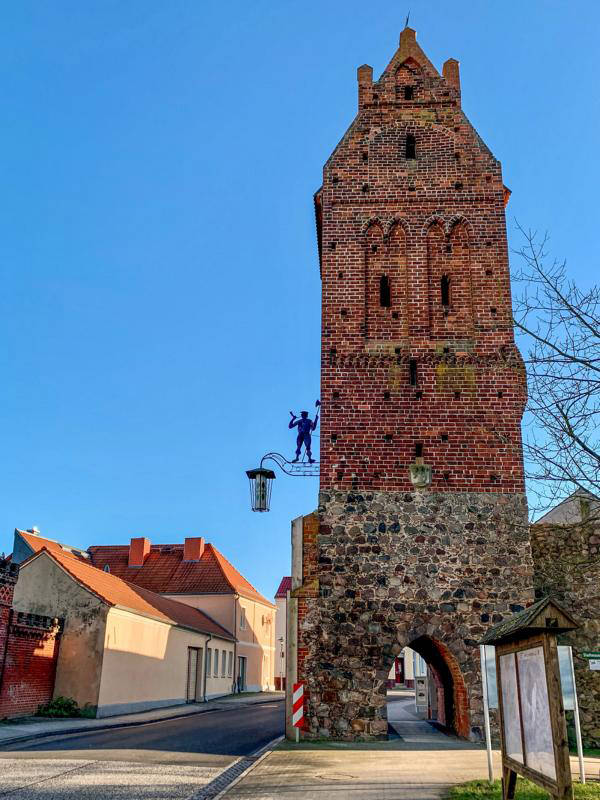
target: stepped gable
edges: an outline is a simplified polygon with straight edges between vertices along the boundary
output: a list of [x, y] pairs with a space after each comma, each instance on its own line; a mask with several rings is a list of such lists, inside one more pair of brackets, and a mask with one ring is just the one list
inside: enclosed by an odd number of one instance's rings
[[180, 544], [162, 544], [151, 546], [142, 566], [136, 567], [129, 567], [129, 545], [90, 546], [89, 551], [93, 565], [101, 570], [108, 566], [110, 573], [134, 584], [162, 594], [226, 594], [237, 593], [244, 597], [269, 606], [274, 606], [257, 591], [213, 545], [207, 543], [198, 561], [184, 561], [184, 546]]
[[165, 622], [188, 628], [230, 640], [234, 639], [232, 634], [206, 614], [190, 606], [162, 596], [143, 587], [129, 583], [115, 575], [97, 568], [82, 561], [56, 551], [50, 551], [44, 547], [24, 563], [22, 567], [44, 554], [52, 559], [76, 581], [97, 596], [107, 605], [130, 611]]

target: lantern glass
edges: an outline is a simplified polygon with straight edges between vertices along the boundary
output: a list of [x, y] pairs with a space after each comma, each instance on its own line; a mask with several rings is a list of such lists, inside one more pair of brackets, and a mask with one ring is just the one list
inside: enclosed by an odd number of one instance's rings
[[275, 478], [275, 474], [272, 470], [268, 470], [261, 467], [261, 468], [249, 470], [246, 473], [249, 479], [250, 486], [251, 506], [253, 511], [266, 512], [270, 510], [270, 503], [272, 486], [272, 482]]

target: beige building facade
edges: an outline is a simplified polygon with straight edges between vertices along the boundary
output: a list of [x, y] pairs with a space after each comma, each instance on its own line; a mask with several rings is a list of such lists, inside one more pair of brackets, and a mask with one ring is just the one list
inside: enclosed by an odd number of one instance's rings
[[190, 702], [197, 702], [231, 693], [233, 684], [235, 642], [232, 634], [201, 612], [148, 591], [142, 590], [73, 557], [41, 550], [22, 564], [14, 595], [14, 609], [64, 618], [64, 632], [58, 659], [54, 696], [72, 697], [80, 706], [95, 707], [98, 718]]

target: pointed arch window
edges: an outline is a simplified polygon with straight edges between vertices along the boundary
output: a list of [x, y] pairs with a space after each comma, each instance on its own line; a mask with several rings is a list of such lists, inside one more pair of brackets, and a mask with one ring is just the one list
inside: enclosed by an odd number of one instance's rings
[[386, 275], [381, 275], [380, 280], [379, 290], [380, 296], [380, 306], [386, 308], [391, 307], [391, 287], [389, 277]]
[[448, 308], [450, 305], [450, 278], [447, 274], [443, 274], [441, 278], [440, 284], [441, 300], [441, 304], [444, 308]]

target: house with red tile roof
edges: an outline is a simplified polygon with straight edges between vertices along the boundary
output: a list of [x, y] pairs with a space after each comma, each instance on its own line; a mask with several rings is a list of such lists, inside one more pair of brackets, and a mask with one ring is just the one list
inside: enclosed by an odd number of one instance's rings
[[21, 564], [13, 601], [14, 610], [65, 619], [56, 668], [54, 695], [72, 697], [82, 706], [93, 706], [100, 717], [189, 702], [197, 702], [232, 692], [234, 681], [235, 638], [232, 632], [201, 610], [133, 584], [109, 572], [97, 569], [82, 555], [43, 545]]
[[237, 691], [257, 691], [273, 689], [275, 685], [275, 667], [278, 656], [275, 645], [275, 623], [277, 607], [258, 592], [216, 547], [201, 537], [189, 537], [181, 544], [152, 544], [147, 537], [132, 538], [128, 545], [93, 545], [86, 550], [75, 548], [41, 536], [36, 529], [25, 531], [16, 529], [13, 556], [18, 563], [44, 548], [53, 553], [69, 556], [136, 586], [203, 611], [229, 631], [233, 632], [236, 640], [233, 672], [234, 686]]
[[189, 537], [182, 543], [152, 545], [146, 537], [133, 538], [129, 545], [90, 546], [87, 551], [94, 566], [133, 583], [206, 612], [236, 636], [236, 656], [235, 673], [236, 687], [241, 691], [257, 691], [273, 689], [275, 684], [275, 628], [276, 606], [257, 591], [212, 543], [207, 543], [203, 537]]

